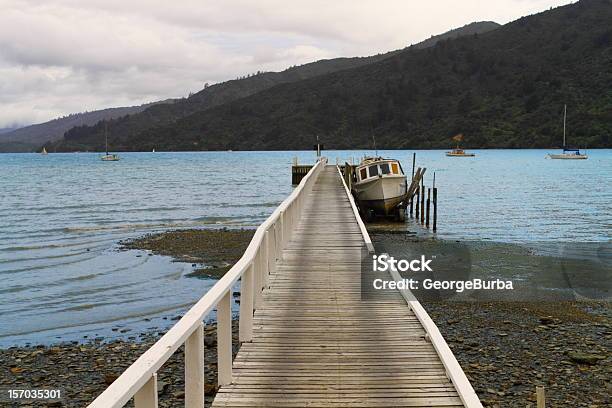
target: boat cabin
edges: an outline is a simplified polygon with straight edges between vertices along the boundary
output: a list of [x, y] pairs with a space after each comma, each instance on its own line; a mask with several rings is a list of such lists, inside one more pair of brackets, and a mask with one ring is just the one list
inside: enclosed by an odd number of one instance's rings
[[357, 169], [356, 174], [357, 180], [355, 181], [359, 182], [376, 177], [388, 175], [404, 175], [403, 171], [399, 162], [395, 160], [390, 160], [372, 159], [368, 160], [366, 159]]

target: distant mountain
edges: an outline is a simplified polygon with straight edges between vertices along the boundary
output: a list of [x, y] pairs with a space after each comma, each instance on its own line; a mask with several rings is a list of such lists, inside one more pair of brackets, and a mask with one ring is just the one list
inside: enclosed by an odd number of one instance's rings
[[[323, 60], [289, 68], [281, 72], [262, 72], [241, 78], [209, 86], [185, 99], [177, 100], [173, 105], [164, 105], [152, 106], [140, 113], [112, 120], [108, 124], [109, 133], [112, 137], [127, 140], [150, 129], [171, 124], [189, 115], [249, 96], [281, 84], [290, 83], [331, 73], [366, 65], [386, 59], [400, 52], [400, 50], [366, 57], [338, 58]], [[431, 38], [412, 47], [426, 48], [433, 45], [442, 39], [487, 32], [499, 27], [495, 22], [476, 22]], [[80, 126], [74, 129], [71, 134], [78, 134], [91, 140], [74, 149], [100, 149], [104, 124], [98, 123], [93, 126]]]
[[175, 100], [167, 100], [135, 106], [112, 108], [73, 114], [46, 122], [15, 129], [0, 129], [0, 152], [5, 151], [19, 151], [28, 152], [39, 148], [44, 143], [61, 139], [66, 131], [76, 126], [91, 125], [95, 124], [102, 120], [108, 120], [138, 113], [152, 106], [163, 104], [171, 104]]
[[[457, 133], [464, 133], [466, 147], [552, 147], [561, 145], [563, 104], [568, 104], [568, 139], [571, 144], [590, 147], [610, 147], [612, 130], [612, 25], [612, 0], [583, 0], [576, 3], [517, 20], [487, 33], [440, 41], [433, 47], [424, 49], [410, 48], [376, 62], [299, 81], [278, 85], [253, 95], [193, 114], [174, 122], [131, 135], [115, 135], [112, 146], [124, 150], [206, 150], [311, 149], [315, 135], [321, 137], [327, 148], [369, 148], [374, 134], [379, 148], [444, 148], [451, 144], [450, 138]], [[81, 149], [85, 146], [101, 147], [93, 129], [75, 128], [66, 134], [65, 139], [53, 147], [62, 150]]]
[[2, 134], [10, 132], [15, 130], [17, 128], [0, 128], [0, 134]]

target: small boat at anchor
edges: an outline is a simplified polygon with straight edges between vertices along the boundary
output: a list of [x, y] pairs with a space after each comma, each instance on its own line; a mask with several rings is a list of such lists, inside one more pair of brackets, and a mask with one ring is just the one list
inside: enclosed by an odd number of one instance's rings
[[353, 193], [358, 203], [360, 209], [366, 220], [372, 218], [372, 215], [393, 216], [403, 220], [404, 210], [400, 205], [406, 198], [407, 185], [406, 182], [406, 177], [399, 161], [392, 159], [387, 159], [380, 157], [366, 157], [362, 161], [355, 169], [355, 181], [352, 186]]
[[559, 154], [548, 154], [549, 159], [569, 159], [573, 160], [580, 159], [588, 159], [587, 155], [580, 152], [579, 148], [568, 148], [566, 145], [566, 123], [567, 105], [564, 105], [563, 133], [563, 152]]
[[109, 154], [108, 149], [108, 136], [107, 127], [105, 124], [105, 136], [106, 154], [102, 156], [101, 155], [101, 160], [104, 161], [119, 161], [120, 159], [118, 155], [116, 154]]
[[459, 143], [463, 140], [463, 134], [458, 134], [451, 139], [458, 143], [457, 144], [455, 148], [448, 152], [446, 152], [446, 156], [451, 157], [475, 157], [475, 153], [468, 153], [459, 147]]
[[473, 153], [468, 153], [466, 152], [462, 149], [457, 148], [455, 149], [450, 150], [452, 151], [446, 152], [446, 156], [451, 157], [475, 157], [475, 154]]
[[43, 155], [47, 155], [48, 153], [45, 147], [44, 146], [40, 154]]

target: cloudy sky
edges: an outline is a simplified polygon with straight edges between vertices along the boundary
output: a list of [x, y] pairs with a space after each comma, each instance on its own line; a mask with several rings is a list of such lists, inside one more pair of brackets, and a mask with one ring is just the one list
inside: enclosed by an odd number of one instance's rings
[[115, 106], [131, 105], [173, 97], [180, 97], [203, 88], [204, 83], [215, 83], [260, 70], [281, 70], [292, 65], [338, 56], [364, 56], [400, 48], [474, 21], [492, 20], [502, 24], [520, 17], [571, 2], [567, 0], [305, 0], [220, 0], [216, 1], [202, 0], [0, 0], [0, 128], [41, 122], [69, 113]]

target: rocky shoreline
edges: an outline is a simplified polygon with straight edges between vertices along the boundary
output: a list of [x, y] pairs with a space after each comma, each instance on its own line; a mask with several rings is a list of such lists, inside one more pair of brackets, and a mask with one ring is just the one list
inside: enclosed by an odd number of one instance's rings
[[[164, 334], [155, 332], [143, 336], [141, 342], [117, 340], [111, 342], [95, 341], [83, 344], [61, 344], [53, 346], [14, 347], [0, 350], [0, 359], [2, 366], [0, 373], [0, 389], [60, 389], [62, 394], [61, 400], [51, 402], [31, 401], [12, 402], [13, 406], [24, 407], [85, 407], [101, 393], [128, 367], [156, 341]], [[158, 374], [159, 407], [184, 406], [184, 354], [181, 346], [164, 365]], [[216, 323], [205, 325], [205, 390], [206, 406], [210, 406], [217, 389], [217, 346]], [[237, 319], [233, 321], [234, 355], [238, 349], [237, 335], [238, 331]], [[3, 397], [0, 401], [0, 407], [5, 400]], [[131, 402], [127, 406], [134, 406]]]

